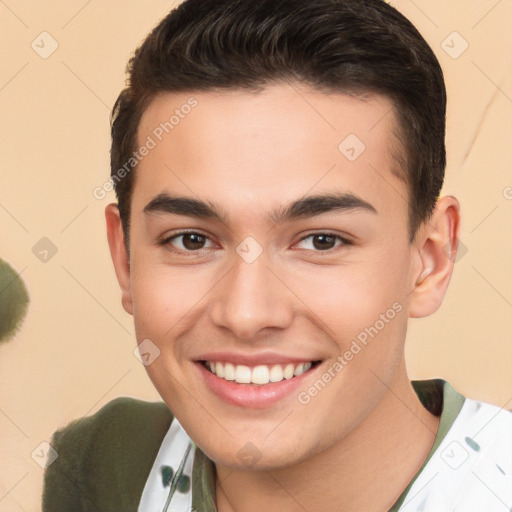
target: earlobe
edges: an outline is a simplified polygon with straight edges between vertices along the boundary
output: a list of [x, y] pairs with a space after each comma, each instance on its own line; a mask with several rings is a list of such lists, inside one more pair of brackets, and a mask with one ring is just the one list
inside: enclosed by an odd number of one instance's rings
[[424, 317], [432, 314], [440, 307], [446, 292], [452, 273], [459, 240], [460, 220], [460, 207], [457, 199], [451, 196], [447, 196], [438, 200], [434, 211], [430, 219], [423, 227], [415, 243], [419, 263], [419, 271], [415, 277], [415, 282], [411, 297], [409, 312], [409, 317]]
[[133, 309], [130, 278], [130, 268], [129, 257], [127, 253], [124, 238], [121, 219], [120, 220], [119, 210], [116, 204], [112, 203], [105, 208], [105, 213], [107, 232], [107, 236], [111, 255], [115, 271], [122, 293], [122, 304], [124, 308], [129, 314], [133, 314]]

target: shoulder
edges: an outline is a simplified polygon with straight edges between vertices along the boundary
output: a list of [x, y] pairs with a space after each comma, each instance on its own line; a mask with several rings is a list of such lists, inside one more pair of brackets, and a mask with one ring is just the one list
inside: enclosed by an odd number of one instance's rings
[[441, 393], [435, 387], [442, 389], [441, 400], [436, 399], [442, 410], [437, 436], [429, 456], [404, 495], [403, 504], [399, 507], [399, 512], [416, 512], [420, 510], [434, 510], [438, 512], [497, 512], [505, 509], [512, 510], [512, 412], [492, 404], [466, 397], [460, 394], [445, 380], [415, 382], [415, 388], [424, 405], [431, 402], [430, 395]]
[[127, 507], [122, 510], [130, 510], [133, 504], [135, 510], [146, 479], [164, 437], [172, 421], [173, 416], [164, 402], [148, 402], [128, 397], [119, 397], [109, 402], [94, 414], [73, 421], [53, 434], [50, 444], [57, 454], [57, 459], [45, 470], [43, 498], [43, 512], [62, 510], [84, 510], [92, 509], [109, 510], [119, 506]]
[[142, 446], [147, 449], [148, 443], [153, 444], [159, 433], [163, 437], [169, 427], [173, 417], [164, 402], [148, 402], [128, 397], [119, 397], [109, 402], [92, 415], [77, 419], [55, 432], [50, 443], [54, 449], [60, 448], [66, 452], [62, 455], [81, 454], [87, 459], [99, 464], [106, 459], [107, 455], [113, 455], [118, 448], [126, 446], [125, 443], [129, 443], [132, 447]]
[[440, 450], [439, 455], [445, 482], [450, 484], [455, 511], [473, 512], [502, 510], [503, 506], [512, 508], [512, 413], [495, 405], [467, 398], [444, 444]]
[[[512, 412], [492, 404], [467, 398], [452, 428], [466, 439], [473, 439], [479, 442], [468, 443], [471, 449], [478, 452], [482, 451], [488, 453], [492, 451], [491, 447], [495, 447], [502, 448], [506, 446], [512, 447]], [[508, 456], [508, 465], [512, 465], [512, 458]], [[510, 473], [512, 475], [512, 467], [509, 467]], [[505, 453], [512, 453], [512, 451]]]
[[440, 444], [410, 490], [399, 512], [416, 512], [420, 510], [427, 510], [462, 512], [495, 512], [512, 509], [512, 412], [494, 405], [465, 397], [463, 405]]

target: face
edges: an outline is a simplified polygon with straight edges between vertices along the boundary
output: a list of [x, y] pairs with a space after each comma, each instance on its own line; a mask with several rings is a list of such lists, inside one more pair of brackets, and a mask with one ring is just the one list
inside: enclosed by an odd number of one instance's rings
[[[159, 95], [143, 114], [138, 133], [138, 144], [152, 146], [137, 167], [131, 210], [129, 297], [124, 306], [134, 316], [137, 341], [149, 340], [157, 356], [146, 368], [154, 385], [192, 439], [218, 464], [242, 468], [249, 458], [256, 468], [285, 467], [340, 442], [380, 404], [387, 387], [400, 377], [410, 295], [417, 268], [414, 247], [409, 243], [407, 185], [396, 176], [394, 117], [391, 101], [377, 95], [362, 99], [340, 94], [328, 95], [303, 87], [286, 84], [269, 87], [259, 93], [239, 91]], [[176, 113], [171, 125], [162, 125]]]

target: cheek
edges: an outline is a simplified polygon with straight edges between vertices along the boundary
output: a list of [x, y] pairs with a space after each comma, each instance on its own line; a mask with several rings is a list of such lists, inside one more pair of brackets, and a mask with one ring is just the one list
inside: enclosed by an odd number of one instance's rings
[[187, 378], [186, 372], [187, 348], [180, 340], [184, 331], [190, 331], [196, 320], [200, 305], [200, 298], [206, 293], [197, 286], [195, 274], [188, 269], [188, 276], [185, 271], [178, 272], [160, 264], [143, 258], [135, 259], [132, 268], [132, 289], [135, 331], [138, 342], [148, 339], [158, 347], [158, 355], [153, 362], [145, 367], [147, 374], [160, 394], [172, 410], [180, 411], [186, 408], [187, 394], [183, 392], [183, 384]]
[[173, 335], [177, 325], [187, 321], [187, 317], [194, 314], [194, 305], [198, 304], [206, 291], [201, 289], [201, 281], [191, 270], [178, 272], [160, 264], [143, 263], [138, 265], [136, 261], [133, 267], [131, 288], [132, 292], [135, 327], [138, 339], [145, 338], [154, 339], [157, 344]]
[[302, 309], [310, 311], [309, 318], [316, 318], [318, 326], [343, 345], [355, 338], [362, 330], [377, 323], [381, 327], [381, 315], [385, 316], [384, 321], [399, 319], [398, 322], [386, 322], [386, 331], [391, 331], [392, 323], [403, 323], [405, 315], [397, 315], [398, 310], [405, 310], [408, 290], [406, 285], [407, 259], [397, 254], [380, 254], [376, 254], [361, 260], [337, 266], [317, 266], [305, 269], [295, 276], [289, 275], [290, 286], [306, 307]]

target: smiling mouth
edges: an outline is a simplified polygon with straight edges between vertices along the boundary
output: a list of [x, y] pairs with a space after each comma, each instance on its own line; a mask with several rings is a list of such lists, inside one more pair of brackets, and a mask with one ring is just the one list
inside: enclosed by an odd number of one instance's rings
[[318, 365], [321, 361], [313, 361], [297, 363], [266, 365], [258, 365], [251, 367], [243, 365], [237, 365], [227, 362], [201, 361], [204, 367], [210, 372], [222, 379], [240, 384], [248, 384], [263, 385], [280, 382], [284, 380], [289, 380], [299, 376], [310, 370]]

